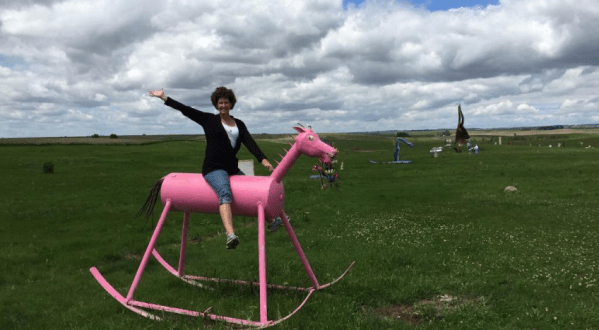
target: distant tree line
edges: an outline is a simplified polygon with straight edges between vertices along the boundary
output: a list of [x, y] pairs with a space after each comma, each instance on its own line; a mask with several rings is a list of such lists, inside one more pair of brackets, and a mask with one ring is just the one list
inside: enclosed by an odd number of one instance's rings
[[[112, 133], [109, 137], [112, 139], [117, 139], [118, 137], [117, 135], [113, 133], [113, 135]], [[90, 137], [93, 138], [98, 138], [101, 136], [98, 134], [94, 134]]]
[[562, 129], [565, 127], [562, 125], [553, 125], [549, 126], [542, 126], [538, 127], [538, 130], [551, 130]]

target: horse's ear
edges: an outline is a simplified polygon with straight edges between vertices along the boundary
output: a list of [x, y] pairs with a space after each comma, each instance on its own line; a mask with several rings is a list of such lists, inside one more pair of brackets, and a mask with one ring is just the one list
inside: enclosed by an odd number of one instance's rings
[[298, 126], [294, 127], [293, 127], [297, 132], [302, 133], [306, 130], [305, 129], [301, 127], [296, 127]]

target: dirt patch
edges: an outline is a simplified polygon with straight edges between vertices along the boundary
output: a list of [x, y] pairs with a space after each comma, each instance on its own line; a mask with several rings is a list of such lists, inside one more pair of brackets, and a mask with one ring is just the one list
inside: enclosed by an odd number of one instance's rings
[[412, 305], [402, 304], [373, 308], [363, 307], [362, 312], [367, 315], [390, 320], [399, 320], [414, 325], [419, 325], [423, 320], [440, 319], [462, 307], [469, 304], [473, 308], [478, 308], [484, 301], [484, 297], [474, 298], [458, 297], [447, 295], [442, 295], [431, 299], [424, 299], [417, 302]]
[[392, 306], [380, 307], [375, 309], [371, 309], [363, 308], [363, 313], [369, 315], [385, 319], [400, 320], [407, 323], [414, 325], [418, 325], [422, 321], [422, 317], [416, 313], [413, 306], [403, 305], [394, 305]]
[[141, 260], [141, 255], [133, 253], [127, 253], [124, 257], [125, 259], [130, 260]]

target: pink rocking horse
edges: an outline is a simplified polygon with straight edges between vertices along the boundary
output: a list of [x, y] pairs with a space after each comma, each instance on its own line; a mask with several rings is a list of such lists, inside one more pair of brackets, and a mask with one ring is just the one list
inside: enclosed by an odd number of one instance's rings
[[[158, 316], [149, 313], [141, 308], [170, 312], [254, 327], [268, 327], [284, 321], [300, 310], [315, 291], [329, 286], [340, 280], [353, 266], [355, 262], [351, 263], [344, 273], [332, 282], [322, 285], [317, 280], [283, 209], [284, 199], [284, 191], [282, 179], [301, 154], [318, 158], [324, 163], [329, 163], [338, 151], [321, 141], [312, 130], [298, 127], [294, 127], [299, 133], [293, 145], [270, 176], [230, 176], [232, 196], [231, 208], [234, 215], [258, 217], [258, 225], [259, 283], [254, 282], [184, 275], [184, 267], [188, 225], [190, 212], [203, 213], [219, 213], [219, 203], [217, 195], [206, 182], [201, 174], [189, 173], [172, 173], [167, 175], [156, 184], [149, 199], [156, 199], [159, 190], [164, 208], [140, 264], [126, 297], [124, 297], [105, 280], [96, 267], [92, 267], [90, 271], [102, 287], [114, 298], [125, 307], [143, 316], [156, 320], [161, 320]], [[175, 276], [190, 284], [202, 286], [198, 281], [227, 282], [238, 284], [259, 286], [260, 321], [254, 321], [218, 315], [210, 313], [212, 306], [203, 312], [195, 311], [143, 302], [132, 298], [140, 281], [151, 254], [165, 269]], [[292, 287], [280, 285], [267, 284], [266, 273], [265, 217], [274, 218], [280, 216], [306, 272], [312, 283], [312, 287]], [[164, 260], [154, 247], [169, 211], [179, 211], [184, 213], [180, 255], [177, 270]], [[267, 288], [286, 289], [307, 292], [307, 296], [299, 306], [287, 316], [277, 320], [267, 320]], [[151, 212], [154, 203], [146, 204], [146, 212]]]

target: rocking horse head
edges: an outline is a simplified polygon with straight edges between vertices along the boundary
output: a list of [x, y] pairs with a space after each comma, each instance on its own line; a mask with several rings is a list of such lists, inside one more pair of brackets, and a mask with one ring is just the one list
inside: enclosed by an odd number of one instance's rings
[[294, 127], [295, 130], [299, 132], [299, 134], [296, 138], [296, 144], [300, 152], [310, 157], [318, 157], [320, 161], [326, 164], [330, 164], [333, 158], [338, 154], [336, 149], [321, 141], [318, 135], [310, 129], [299, 127]]
[[329, 165], [337, 153], [336, 149], [321, 141], [318, 135], [310, 129], [302, 127], [293, 127], [299, 133], [292, 147], [282, 159], [271, 175], [270, 177], [274, 179], [275, 182], [280, 182], [290, 168], [300, 155], [303, 154], [312, 157], [318, 157], [320, 161]]

